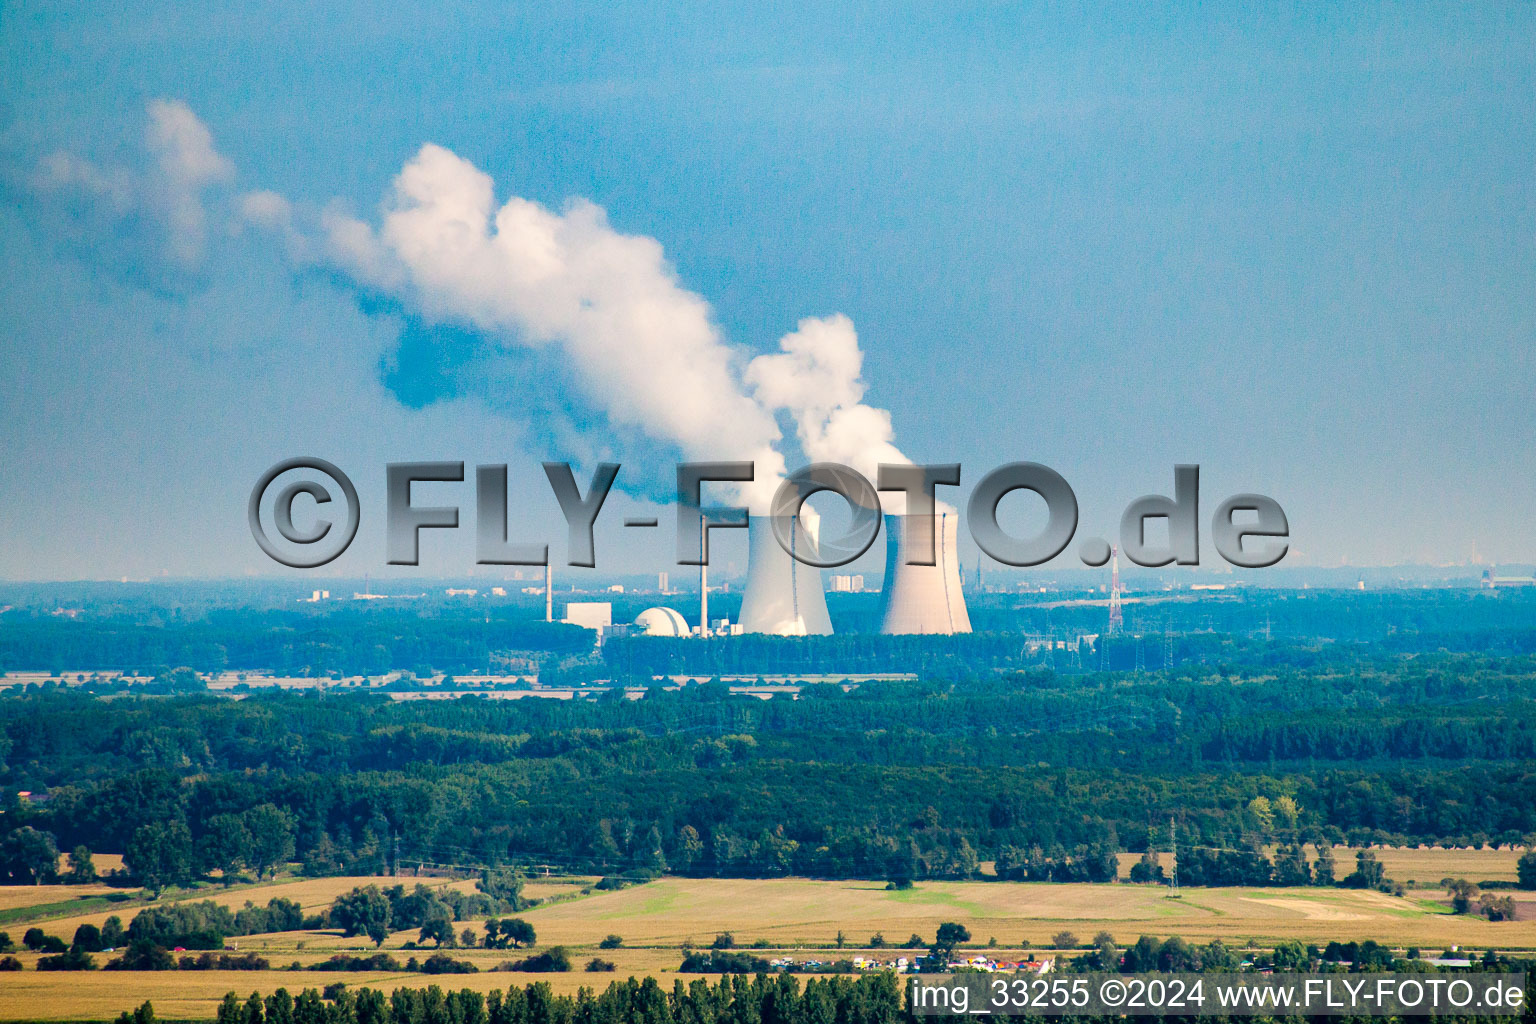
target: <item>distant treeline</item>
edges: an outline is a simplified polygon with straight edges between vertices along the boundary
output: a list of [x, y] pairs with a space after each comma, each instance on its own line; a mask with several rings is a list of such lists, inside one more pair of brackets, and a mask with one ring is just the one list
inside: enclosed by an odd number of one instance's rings
[[[299, 609], [201, 607], [194, 611], [92, 603], [63, 617], [32, 604], [0, 614], [0, 671], [150, 671], [184, 665], [202, 671], [264, 671], [300, 675], [377, 675], [393, 671], [479, 673], [532, 662], [548, 681], [580, 683], [611, 678], [632, 681], [670, 674], [838, 673], [911, 672], [950, 674], [1042, 667], [1065, 672], [1148, 669], [1271, 659], [1299, 667], [1351, 658], [1360, 645], [1399, 654], [1457, 651], [1502, 654], [1536, 654], [1536, 587], [1526, 592], [1449, 589], [1370, 592], [1257, 590], [1150, 595], [1126, 605], [1126, 635], [1078, 643], [1078, 637], [1103, 633], [1107, 611], [1101, 604], [1063, 603], [1064, 595], [974, 593], [967, 596], [976, 633], [958, 636], [882, 636], [876, 632], [877, 595], [831, 595], [837, 634], [824, 637], [747, 636], [706, 641], [640, 636], [614, 638], [595, 659], [590, 630], [547, 622], [525, 602], [325, 602]], [[651, 597], [615, 595], [615, 622], [628, 621]], [[721, 612], [730, 615], [735, 595], [720, 595]], [[692, 616], [695, 609], [674, 598], [670, 602]]]
[[[1167, 850], [1169, 818], [1177, 818], [1180, 847], [1247, 854], [1274, 843], [1525, 844], [1536, 834], [1536, 658], [1457, 655], [1364, 658], [1348, 651], [1338, 665], [1189, 668], [1170, 673], [1063, 676], [1044, 671], [805, 688], [798, 699], [740, 697], [718, 682], [648, 691], [644, 699], [391, 701], [379, 695], [260, 692], [238, 701], [198, 694], [99, 698], [58, 686], [0, 699], [0, 788], [10, 831], [0, 869], [23, 881], [62, 850], [125, 851], [138, 878], [158, 886], [209, 871], [267, 871], [286, 858], [314, 875], [382, 871], [398, 864], [510, 865], [548, 863], [601, 872], [658, 871], [711, 876], [969, 878], [986, 859], [1018, 877], [1089, 880], [1105, 877], [1114, 851]], [[1208, 872], [1226, 878], [1244, 861], [1228, 859]], [[1242, 876], [1282, 874], [1266, 859]], [[17, 790], [48, 796], [21, 802]]]
[[154, 671], [169, 666], [187, 666], [202, 672], [242, 670], [304, 675], [360, 675], [424, 669], [452, 672], [483, 672], [497, 665], [492, 653], [565, 655], [589, 652], [593, 633], [578, 626], [543, 622], [516, 608], [441, 609], [441, 615], [398, 606], [378, 609], [338, 603], [324, 612], [216, 609], [191, 620], [157, 612], [78, 619], [13, 611], [0, 618], [0, 671]]

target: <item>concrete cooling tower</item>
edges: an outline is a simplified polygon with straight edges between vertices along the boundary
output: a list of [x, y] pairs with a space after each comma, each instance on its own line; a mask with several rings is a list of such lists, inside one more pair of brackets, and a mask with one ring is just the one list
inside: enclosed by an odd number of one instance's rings
[[946, 634], [971, 632], [971, 625], [961, 589], [958, 558], [958, 512], [937, 512], [935, 565], [908, 565], [906, 516], [886, 515], [884, 524], [887, 538], [887, 554], [882, 592], [881, 632], [887, 634]]
[[[775, 537], [771, 516], [752, 516], [749, 521], [748, 580], [738, 618], [743, 632], [785, 635], [824, 635], [832, 633], [819, 568], [799, 562], [783, 549]], [[795, 543], [815, 544], [816, 526], [807, 527], [803, 518], [795, 528]]]

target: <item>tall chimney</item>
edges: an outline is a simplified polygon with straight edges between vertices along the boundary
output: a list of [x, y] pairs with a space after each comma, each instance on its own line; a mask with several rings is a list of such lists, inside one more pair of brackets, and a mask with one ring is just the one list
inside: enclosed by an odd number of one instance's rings
[[[742, 632], [784, 635], [825, 635], [833, 632], [828, 613], [819, 568], [801, 562], [783, 549], [774, 534], [772, 516], [752, 516], [749, 520], [749, 553], [748, 576], [739, 616]], [[801, 518], [796, 521], [791, 540], [797, 551], [812, 550], [818, 535], [818, 526]]]
[[546, 609], [546, 622], [552, 622], [552, 569], [551, 564], [546, 557], [545, 570], [544, 592]]
[[707, 564], [704, 559], [707, 554], [707, 529], [701, 532], [700, 596], [700, 637], [707, 636], [709, 631], [708, 598], [708, 583]]
[[887, 634], [947, 634], [971, 632], [971, 625], [962, 592], [958, 564], [958, 513], [951, 511], [936, 512], [935, 565], [907, 565], [909, 554], [907, 532], [909, 523], [920, 530], [927, 526], [918, 516], [886, 515], [887, 555], [882, 593], [881, 632]]

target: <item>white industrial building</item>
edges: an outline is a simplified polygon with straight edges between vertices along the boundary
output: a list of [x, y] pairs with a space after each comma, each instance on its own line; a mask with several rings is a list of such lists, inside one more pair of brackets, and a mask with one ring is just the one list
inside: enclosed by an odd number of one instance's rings
[[612, 625], [612, 604], [607, 602], [571, 602], [566, 605], [562, 622], [576, 625], [601, 632]]

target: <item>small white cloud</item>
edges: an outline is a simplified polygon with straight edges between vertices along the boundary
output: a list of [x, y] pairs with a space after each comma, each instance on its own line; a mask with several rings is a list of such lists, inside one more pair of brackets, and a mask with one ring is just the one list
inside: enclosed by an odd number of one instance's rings
[[78, 190], [100, 203], [116, 216], [126, 216], [135, 205], [134, 184], [130, 175], [122, 169], [102, 169], [69, 153], [60, 151], [50, 155], [41, 161], [33, 178], [34, 187], [39, 191], [55, 193]]
[[293, 205], [284, 197], [274, 192], [266, 190], [259, 190], [246, 193], [240, 199], [239, 207], [242, 218], [253, 224], [270, 229], [286, 229], [292, 226]]
[[235, 171], [233, 163], [215, 150], [211, 133], [207, 127], [184, 102], [177, 100], [154, 100], [148, 106], [150, 123], [146, 133], [146, 143], [158, 157], [158, 163], [164, 177], [194, 187], [233, 179]]
[[[43, 159], [32, 177], [35, 192], [54, 205], [54, 211], [71, 222], [72, 232], [105, 258], [128, 264], [142, 258], [144, 249], [152, 250], [176, 274], [196, 272], [205, 257], [208, 233], [207, 192], [234, 179], [234, 164], [216, 150], [210, 131], [183, 101], [155, 100], [148, 105], [148, 121], [143, 138], [145, 160], [140, 167], [101, 166], [73, 154], [58, 152]], [[165, 275], [148, 271], [143, 276], [159, 279]]]

